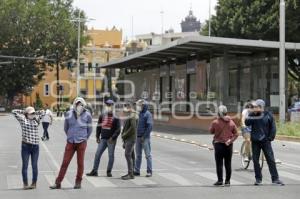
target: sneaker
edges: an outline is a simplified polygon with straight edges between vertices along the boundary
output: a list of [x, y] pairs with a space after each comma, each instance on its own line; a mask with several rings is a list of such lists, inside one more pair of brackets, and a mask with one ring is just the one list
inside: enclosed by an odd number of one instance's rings
[[126, 174], [128, 175], [125, 175], [121, 177], [123, 181], [124, 180], [127, 180], [134, 179], [134, 175]]
[[60, 184], [56, 184], [54, 185], [49, 187], [49, 188], [54, 190], [55, 189], [61, 189], [61, 185]]
[[81, 189], [81, 183], [76, 183], [74, 187], [74, 189]]
[[133, 175], [136, 176], [140, 176], [140, 173], [138, 172], [134, 172]]
[[91, 176], [96, 177], [98, 176], [98, 172], [97, 172], [93, 170], [91, 172], [86, 174], [87, 176]]
[[250, 161], [248, 157], [245, 157], [244, 160], [244, 162], [249, 162]]
[[217, 181], [217, 182], [212, 185], [216, 186], [223, 186], [223, 182]]
[[260, 180], [256, 180], [254, 184], [255, 186], [259, 186], [262, 185], [262, 181]]
[[111, 172], [107, 172], [107, 177], [113, 177]]
[[284, 186], [285, 185], [282, 181], [278, 179], [279, 180], [275, 180], [271, 182], [273, 183], [271, 184], [278, 185]]
[[229, 187], [230, 185], [230, 181], [225, 181], [225, 186]]
[[30, 187], [30, 189], [36, 189], [36, 183], [32, 183]]
[[28, 184], [24, 183], [23, 186], [23, 190], [27, 190], [31, 189], [29, 185], [28, 187]]
[[147, 173], [145, 177], [152, 177], [152, 173]]

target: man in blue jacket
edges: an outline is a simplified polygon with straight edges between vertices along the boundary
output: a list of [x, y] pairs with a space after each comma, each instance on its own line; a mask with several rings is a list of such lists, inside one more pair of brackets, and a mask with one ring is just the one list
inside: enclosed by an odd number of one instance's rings
[[136, 161], [134, 175], [136, 176], [140, 176], [140, 171], [142, 159], [142, 151], [144, 150], [147, 162], [147, 173], [146, 177], [151, 177], [152, 175], [152, 166], [151, 145], [151, 137], [150, 135], [152, 130], [153, 124], [152, 114], [149, 112], [148, 107], [148, 102], [144, 100], [140, 100], [136, 103], [137, 107], [137, 111], [139, 112], [139, 116], [137, 130], [136, 152]]
[[61, 183], [63, 180], [67, 171], [69, 165], [75, 153], [77, 153], [77, 172], [75, 184], [74, 189], [81, 189], [81, 183], [84, 170], [84, 161], [85, 153], [87, 145], [87, 141], [92, 133], [92, 117], [90, 113], [85, 109], [86, 103], [84, 99], [78, 96], [74, 101], [73, 105], [73, 109], [67, 112], [65, 117], [64, 128], [65, 133], [67, 137], [67, 143], [65, 149], [63, 160], [59, 173], [58, 177], [57, 177], [54, 185], [49, 187], [52, 189], [61, 189]]
[[252, 130], [251, 131], [251, 137], [252, 145], [253, 159], [255, 174], [256, 181], [255, 181], [254, 185], [262, 185], [262, 175], [260, 166], [259, 161], [261, 150], [262, 150], [266, 159], [272, 179], [272, 184], [285, 185], [281, 180], [280, 182], [273, 151], [271, 143], [275, 138], [276, 134], [276, 127], [274, 119], [272, 114], [264, 109], [265, 107], [265, 101], [259, 99], [254, 102], [253, 107], [254, 105], [254, 110], [245, 121], [246, 126], [251, 126]]

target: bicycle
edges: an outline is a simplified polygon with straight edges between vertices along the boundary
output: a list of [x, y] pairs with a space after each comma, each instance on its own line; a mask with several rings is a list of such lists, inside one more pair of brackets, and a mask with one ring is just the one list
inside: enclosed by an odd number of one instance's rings
[[[241, 162], [242, 168], [247, 169], [248, 169], [249, 166], [252, 159], [252, 152], [251, 141], [250, 144], [250, 149], [248, 154], [247, 155], [246, 148], [246, 141], [244, 140], [241, 146], [240, 153], [241, 158]], [[260, 155], [260, 167], [262, 170], [263, 166], [265, 157], [264, 156], [262, 152]]]

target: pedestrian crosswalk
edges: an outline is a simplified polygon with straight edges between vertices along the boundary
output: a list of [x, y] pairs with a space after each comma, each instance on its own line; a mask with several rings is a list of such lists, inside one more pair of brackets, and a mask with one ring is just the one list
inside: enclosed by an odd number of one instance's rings
[[[211, 186], [216, 180], [216, 175], [212, 169], [211, 171], [179, 172], [158, 172], [154, 173], [153, 177], [149, 178], [143, 177], [136, 177], [135, 179], [127, 181], [123, 181], [120, 177], [123, 173], [119, 172], [120, 173], [115, 172], [113, 178], [108, 178], [103, 176], [99, 177], [90, 177], [84, 176], [83, 181], [83, 187], [92, 188], [101, 188], [144, 187], [155, 187], [190, 186]], [[242, 171], [237, 174], [233, 173], [231, 180], [231, 185], [236, 186], [247, 185], [252, 186], [254, 179], [254, 172], [250, 176], [248, 171]], [[279, 172], [281, 178], [287, 185], [292, 184], [300, 184], [300, 174], [291, 173], [290, 171], [283, 170]], [[23, 188], [21, 175], [7, 175], [6, 177], [7, 189], [11, 190]], [[54, 173], [44, 173], [39, 175], [39, 180], [38, 184], [41, 186], [46, 186], [53, 185], [56, 177]], [[62, 187], [67, 188], [72, 188], [73, 184], [70, 179], [72, 179], [71, 175], [66, 177], [62, 183]], [[265, 176], [266, 180], [264, 180], [264, 183], [268, 184], [271, 182], [268, 180], [269, 176]]]

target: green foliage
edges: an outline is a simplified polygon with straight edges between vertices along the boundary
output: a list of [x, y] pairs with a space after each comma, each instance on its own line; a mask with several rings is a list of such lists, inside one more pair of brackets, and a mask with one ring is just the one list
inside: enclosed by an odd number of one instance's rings
[[38, 109], [42, 109], [43, 107], [43, 103], [39, 95], [39, 93], [36, 93], [36, 97], [35, 108]]
[[[219, 0], [219, 1], [216, 7], [216, 16], [212, 16], [211, 27], [211, 36], [237, 38], [270, 40], [279, 41], [279, 0], [273, 1], [275, 0]], [[300, 42], [300, 34], [298, 34], [300, 30], [300, 0], [286, 0], [286, 40], [292, 42]], [[201, 34], [208, 35], [208, 22]]]
[[296, 123], [289, 122], [287, 123], [282, 124], [278, 123], [277, 124], [277, 133], [280, 135], [292, 136], [296, 136], [299, 137], [300, 135], [300, 123]]
[[[77, 48], [77, 23], [71, 20], [78, 17], [78, 13], [81, 12], [81, 17], [85, 17], [82, 11], [73, 8], [72, 4], [74, 0], [1, 0], [0, 7], [0, 55], [32, 57], [45, 57], [54, 59], [58, 58], [60, 63], [76, 56]], [[23, 94], [31, 92], [33, 86], [37, 84], [39, 80], [43, 77], [46, 63], [41, 60], [37, 61], [32, 61], [0, 59], [0, 62], [5, 61], [13, 61], [13, 64], [4, 65], [0, 66], [0, 95], [6, 96], [10, 100], [17, 94]], [[82, 33], [86, 29], [84, 23], [82, 23]], [[87, 39], [82, 35], [82, 45]], [[56, 63], [50, 63], [53, 65]]]

